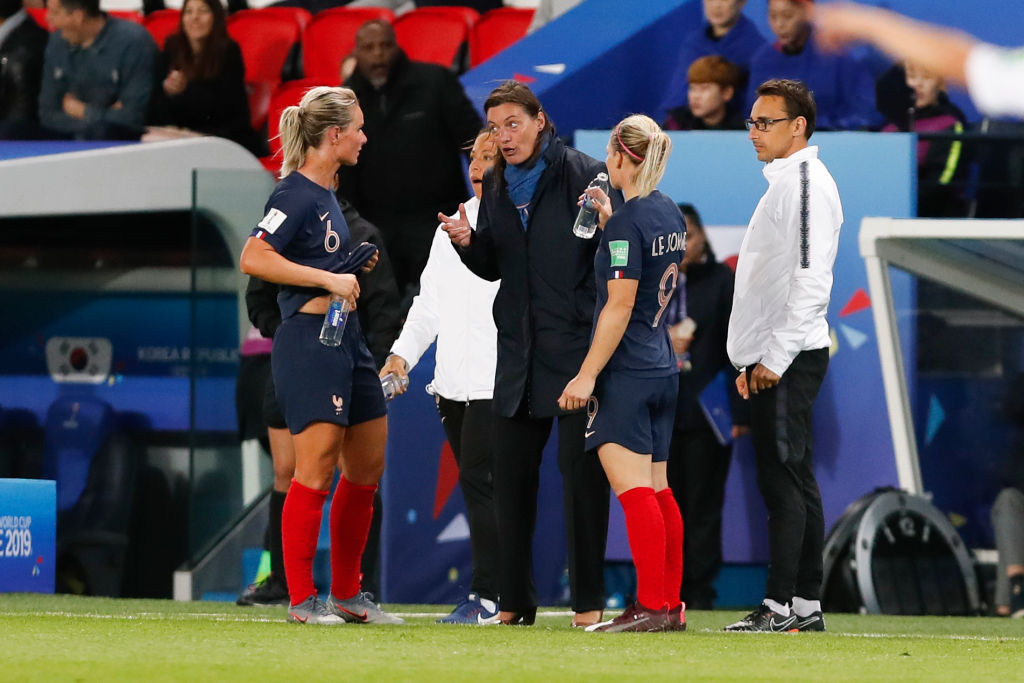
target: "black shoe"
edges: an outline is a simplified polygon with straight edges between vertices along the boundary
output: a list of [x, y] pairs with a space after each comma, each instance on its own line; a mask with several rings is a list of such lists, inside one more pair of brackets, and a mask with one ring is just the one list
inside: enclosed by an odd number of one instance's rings
[[822, 611], [816, 611], [805, 617], [797, 616], [795, 626], [800, 632], [823, 632], [826, 630], [824, 617]]
[[734, 632], [798, 632], [796, 614], [792, 613], [786, 618], [762, 603], [756, 609], [741, 620], [724, 628], [725, 631]]
[[503, 610], [499, 612], [498, 618], [500, 624], [508, 626], [532, 626], [535, 622], [537, 607], [532, 607], [524, 610], [516, 611], [511, 611]]
[[1024, 575], [1019, 575], [1010, 578], [1010, 616], [1013, 618], [1024, 618]]
[[286, 583], [271, 573], [264, 581], [252, 584], [246, 588], [236, 601], [237, 606], [287, 606], [290, 602]]

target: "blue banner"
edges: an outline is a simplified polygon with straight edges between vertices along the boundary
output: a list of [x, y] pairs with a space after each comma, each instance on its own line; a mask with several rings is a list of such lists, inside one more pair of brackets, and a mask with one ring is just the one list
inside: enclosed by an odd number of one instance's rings
[[0, 592], [24, 592], [53, 593], [55, 586], [56, 543], [56, 486], [54, 481], [16, 479], [0, 479]]

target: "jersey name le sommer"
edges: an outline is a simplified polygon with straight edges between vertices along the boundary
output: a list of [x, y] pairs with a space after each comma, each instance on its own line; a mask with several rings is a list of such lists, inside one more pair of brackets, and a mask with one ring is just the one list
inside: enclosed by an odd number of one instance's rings
[[606, 225], [595, 258], [595, 273], [597, 280], [597, 298], [594, 322], [595, 330], [598, 316], [608, 300], [608, 280], [633, 279], [639, 281], [632, 314], [623, 337], [605, 368], [643, 377], [658, 377], [679, 373], [663, 317], [679, 280], [679, 265], [685, 250], [685, 222], [676, 204], [666, 195], [655, 191], [646, 197], [637, 197], [627, 202], [614, 213]]
[[[350, 233], [342, 211], [333, 192], [322, 187], [298, 172], [292, 172], [277, 185], [266, 203], [265, 215], [252, 232], [252, 236], [265, 241], [280, 254], [292, 262], [332, 272], [338, 272], [348, 252]], [[282, 285], [278, 298], [283, 320], [292, 317], [307, 301], [328, 292], [319, 288]]]

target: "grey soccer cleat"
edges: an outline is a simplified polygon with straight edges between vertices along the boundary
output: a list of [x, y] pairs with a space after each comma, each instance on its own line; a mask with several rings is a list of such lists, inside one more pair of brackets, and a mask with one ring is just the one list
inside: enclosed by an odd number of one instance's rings
[[405, 624], [404, 619], [385, 612], [373, 600], [373, 595], [366, 592], [358, 592], [353, 597], [343, 600], [336, 598], [332, 593], [327, 601], [327, 609], [333, 614], [350, 623], [388, 624], [393, 625]]
[[314, 594], [298, 605], [290, 606], [288, 612], [287, 620], [294, 623], [324, 625], [331, 626], [344, 624], [345, 620], [330, 611], [326, 605]]

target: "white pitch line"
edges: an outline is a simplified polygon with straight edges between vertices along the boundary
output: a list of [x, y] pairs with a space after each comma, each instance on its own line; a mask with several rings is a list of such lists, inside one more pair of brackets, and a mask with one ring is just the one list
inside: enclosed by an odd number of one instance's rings
[[[36, 612], [0, 612], [0, 616], [44, 616], [66, 618], [78, 618], [132, 621], [137, 620], [160, 621], [179, 621], [204, 619], [222, 622], [243, 623], [285, 623], [284, 617], [236, 615], [224, 613], [176, 613], [142, 612], [131, 614], [105, 614], [58, 611]], [[925, 634], [905, 633], [869, 633], [830, 631], [822, 635], [856, 638], [881, 639], [889, 638], [963, 641], [970, 642], [1013, 642], [1024, 641], [1024, 636], [1008, 635]], [[447, 612], [395, 612], [401, 616], [413, 618], [436, 618], [447, 615]], [[572, 615], [573, 611], [547, 611], [537, 613], [537, 617], [565, 618]], [[701, 628], [689, 630], [703, 633], [723, 633], [720, 629]], [[799, 637], [799, 634], [779, 634], [783, 636]]]
[[[824, 636], [835, 636], [856, 638], [883, 639], [887, 638], [902, 639], [952, 640], [961, 641], [976, 641], [983, 642], [1024, 641], [1024, 636], [1007, 635], [999, 636], [970, 635], [960, 634], [926, 634], [904, 633], [867, 633], [832, 631], [828, 631]], [[698, 630], [702, 633], [717, 633], [724, 632], [720, 629], [713, 629], [703, 628]], [[783, 633], [779, 636], [786, 636], [801, 637], [797, 633]], [[751, 635], [754, 632], [737, 632], [736, 636]]]

